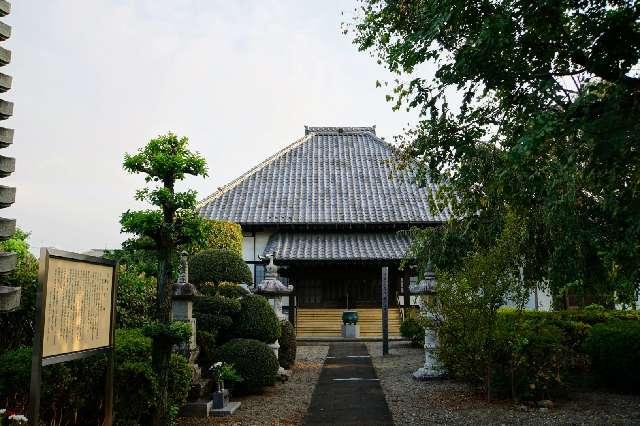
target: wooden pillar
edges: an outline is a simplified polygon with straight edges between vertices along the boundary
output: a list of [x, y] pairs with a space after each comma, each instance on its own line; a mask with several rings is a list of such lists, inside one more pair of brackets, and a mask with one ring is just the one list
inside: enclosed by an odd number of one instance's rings
[[383, 350], [383, 355], [387, 355], [389, 352], [388, 329], [388, 298], [389, 276], [389, 266], [383, 266], [381, 271], [382, 303], [382, 328]]
[[411, 276], [410, 269], [407, 267], [404, 268], [402, 281], [403, 281], [402, 289], [404, 302], [405, 316], [407, 313], [411, 306], [410, 301], [410, 293], [409, 289], [410, 281], [410, 274]]

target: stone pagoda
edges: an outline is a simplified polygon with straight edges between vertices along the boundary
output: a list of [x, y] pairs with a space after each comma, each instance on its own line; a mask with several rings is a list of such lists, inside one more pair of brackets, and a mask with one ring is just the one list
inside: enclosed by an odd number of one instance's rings
[[[14, 310], [20, 306], [21, 287], [4, 286], [6, 276], [15, 269], [17, 260], [16, 253], [4, 252], [0, 254], [0, 312]], [[15, 201], [16, 188], [0, 184], [0, 208], [10, 207]], [[0, 218], [0, 241], [6, 240], [12, 237], [16, 228], [16, 219]], [[0, 177], [4, 178], [12, 174], [15, 170], [15, 158], [0, 155]], [[11, 146], [13, 142], [14, 130], [9, 128], [0, 127], [0, 150]], [[13, 103], [0, 99], [0, 121], [9, 119], [13, 114]], [[0, 93], [4, 93], [12, 88], [12, 77], [0, 72]], [[0, 45], [0, 68], [8, 65], [11, 61], [11, 52]], [[11, 27], [0, 21], [0, 42], [7, 40], [11, 35]], [[4, 0], [0, 0], [0, 18], [9, 15], [11, 7], [10, 3]]]

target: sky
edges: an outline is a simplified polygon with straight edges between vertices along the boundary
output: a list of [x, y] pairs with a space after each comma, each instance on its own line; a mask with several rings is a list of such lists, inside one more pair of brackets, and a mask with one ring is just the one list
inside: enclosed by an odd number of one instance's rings
[[0, 124], [15, 129], [14, 145], [0, 154], [17, 157], [16, 172], [1, 183], [18, 187], [15, 205], [3, 211], [3, 216], [17, 218], [18, 226], [30, 233], [33, 249], [46, 245], [72, 251], [118, 247], [128, 235], [120, 233], [119, 218], [123, 211], [142, 207], [132, 199], [136, 189], [144, 184], [142, 176], [128, 175], [121, 169], [124, 152], [133, 152], [155, 136], [171, 131], [189, 137], [191, 149], [200, 152], [208, 162], [209, 178], [188, 178], [183, 185], [197, 190], [200, 200], [304, 134], [304, 125], [377, 126], [377, 134], [390, 140], [415, 119], [415, 113], [393, 112], [384, 88], [376, 88], [375, 80], [389, 80], [390, 76], [369, 54], [360, 52], [342, 32], [339, 24], [348, 19], [357, 3], [353, 0], [235, 0], [21, 0], [12, 2], [12, 13], [2, 20], [13, 27], [12, 37], [2, 45], [13, 52], [12, 62], [1, 71], [14, 77], [13, 88], [2, 97], [14, 103], [14, 117]]

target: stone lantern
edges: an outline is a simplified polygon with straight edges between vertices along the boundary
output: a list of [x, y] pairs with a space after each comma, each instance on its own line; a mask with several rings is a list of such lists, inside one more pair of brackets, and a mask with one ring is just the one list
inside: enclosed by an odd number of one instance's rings
[[196, 320], [193, 316], [193, 299], [200, 295], [194, 285], [188, 282], [188, 267], [187, 252], [182, 251], [181, 258], [180, 273], [177, 282], [173, 284], [172, 299], [172, 305], [171, 318], [175, 321], [181, 321], [190, 323], [192, 335], [184, 350], [190, 359], [197, 357], [196, 334]]
[[[286, 286], [278, 279], [278, 268], [274, 263], [274, 254], [267, 254], [266, 257], [270, 261], [265, 268], [266, 270], [264, 279], [258, 284], [254, 290], [254, 294], [259, 294], [267, 298], [279, 320], [283, 320], [286, 319], [282, 311], [282, 297], [290, 294], [293, 290], [293, 286], [290, 285]], [[278, 354], [279, 344], [277, 341], [269, 345], [274, 351], [277, 358]]]
[[[438, 358], [438, 340], [436, 331], [433, 327], [428, 325], [425, 329], [425, 339], [424, 343], [425, 357], [425, 361], [423, 366], [413, 373], [413, 377], [419, 380], [425, 380], [443, 377], [445, 372]], [[410, 294], [419, 296], [418, 301], [421, 314], [430, 322], [435, 319], [435, 316], [427, 310], [426, 304], [427, 300], [433, 300], [436, 296], [435, 288], [436, 284], [435, 275], [432, 271], [429, 264], [423, 280], [410, 285]]]
[[283, 313], [282, 308], [282, 297], [290, 294], [293, 290], [293, 286], [290, 285], [286, 286], [279, 280], [278, 271], [279, 268], [274, 264], [274, 254], [269, 254], [265, 256], [269, 261], [265, 268], [266, 270], [264, 278], [261, 282], [257, 284], [254, 293], [262, 295], [267, 298], [278, 318], [281, 320], [287, 319]]

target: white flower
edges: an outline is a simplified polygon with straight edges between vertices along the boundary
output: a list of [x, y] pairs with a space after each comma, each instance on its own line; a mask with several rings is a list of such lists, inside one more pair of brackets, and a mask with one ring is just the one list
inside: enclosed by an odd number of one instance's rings
[[19, 423], [27, 423], [28, 421], [27, 417], [23, 415], [14, 415], [16, 414], [9, 416], [9, 420], [11, 421], [11, 420], [15, 421]]
[[214, 365], [214, 367], [218, 368], [222, 366], [222, 362], [216, 362]]
[[6, 413], [6, 409], [0, 409], [0, 415], [4, 415]]

